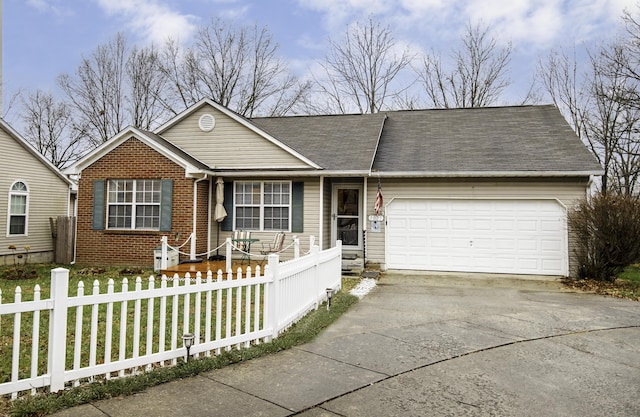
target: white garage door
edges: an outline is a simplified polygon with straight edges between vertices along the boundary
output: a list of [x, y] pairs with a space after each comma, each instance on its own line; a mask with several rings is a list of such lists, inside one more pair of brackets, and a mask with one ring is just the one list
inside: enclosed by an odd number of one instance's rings
[[395, 269], [554, 275], [566, 275], [568, 262], [566, 218], [565, 209], [555, 200], [501, 200], [395, 199], [387, 206], [386, 249], [386, 268]]

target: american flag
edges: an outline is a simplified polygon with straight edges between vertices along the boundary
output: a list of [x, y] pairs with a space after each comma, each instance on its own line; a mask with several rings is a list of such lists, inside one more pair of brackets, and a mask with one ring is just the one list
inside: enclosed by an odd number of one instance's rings
[[382, 193], [380, 181], [378, 181], [378, 187], [374, 208], [375, 215], [379, 215], [381, 207], [382, 207], [383, 203], [383, 195]]

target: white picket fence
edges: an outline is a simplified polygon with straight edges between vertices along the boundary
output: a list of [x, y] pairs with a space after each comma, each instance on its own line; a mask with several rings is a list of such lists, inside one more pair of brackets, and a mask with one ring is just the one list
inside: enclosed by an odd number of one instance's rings
[[[11, 321], [7, 316], [13, 314], [13, 337], [11, 341], [11, 379], [0, 384], [0, 395], [10, 394], [13, 399], [23, 392], [36, 393], [38, 388], [48, 387], [51, 392], [98, 378], [122, 377], [156, 367], [174, 364], [187, 353], [183, 345], [183, 334], [192, 333], [195, 337], [190, 353], [195, 356], [209, 356], [224, 351], [270, 340], [327, 299], [327, 289], [339, 290], [341, 286], [341, 245], [339, 241], [336, 247], [322, 251], [315, 245], [306, 256], [280, 263], [277, 255], [270, 255], [262, 276], [260, 269], [224, 273], [179, 277], [162, 277], [158, 282], [151, 276], [144, 289], [141, 277], [136, 278], [134, 290], [130, 290], [128, 280], [123, 278], [121, 291], [115, 291], [114, 281], [110, 279], [105, 292], [96, 280], [89, 294], [85, 294], [84, 284], [80, 282], [75, 296], [69, 296], [69, 270], [62, 268], [51, 270], [51, 293], [49, 299], [40, 300], [40, 287], [34, 288], [34, 301], [23, 301], [20, 287], [16, 288], [14, 302], [3, 304], [0, 292], [0, 327]], [[30, 349], [22, 349], [22, 343], [31, 343]], [[30, 350], [30, 355], [19, 356], [26, 350]], [[7, 357], [0, 356], [0, 361], [9, 361]], [[48, 328], [40, 325], [48, 320]]]

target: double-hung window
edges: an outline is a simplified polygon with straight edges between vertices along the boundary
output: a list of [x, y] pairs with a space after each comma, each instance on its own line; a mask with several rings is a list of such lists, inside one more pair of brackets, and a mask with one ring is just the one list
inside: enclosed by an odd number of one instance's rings
[[108, 180], [107, 201], [107, 228], [114, 229], [159, 230], [160, 224], [161, 181], [148, 179], [144, 180], [122, 179], [116, 180]]
[[23, 181], [17, 181], [12, 184], [9, 192], [8, 229], [8, 235], [27, 235], [27, 230], [28, 197], [28, 187]]
[[234, 185], [234, 210], [235, 228], [239, 230], [287, 231], [291, 229], [290, 221], [291, 217], [291, 182], [287, 181], [255, 182], [236, 181]]

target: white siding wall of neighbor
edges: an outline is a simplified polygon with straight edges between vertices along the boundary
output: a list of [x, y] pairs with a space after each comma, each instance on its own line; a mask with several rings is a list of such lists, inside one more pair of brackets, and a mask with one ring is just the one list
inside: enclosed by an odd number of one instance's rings
[[[0, 257], [5, 257], [0, 263], [13, 262], [11, 258], [13, 251], [8, 249], [9, 245], [16, 245], [16, 253], [24, 253], [24, 246], [30, 246], [31, 261], [51, 261], [53, 252], [53, 246], [49, 218], [69, 215], [69, 185], [5, 132], [0, 128], [0, 142], [2, 146], [2, 163], [0, 163]], [[8, 208], [8, 200], [10, 187], [17, 180], [24, 181], [28, 187], [28, 236], [7, 236]]]
[[[160, 133], [165, 138], [188, 153], [195, 156], [201, 161], [217, 169], [252, 168], [280, 168], [284, 169], [309, 168], [304, 162], [289, 153], [213, 107], [206, 105], [191, 114], [175, 125]], [[211, 132], [205, 132], [200, 129], [198, 122], [203, 114], [212, 114], [215, 119], [215, 126]]]
[[[439, 181], [427, 182], [416, 180], [410, 180], [382, 179], [382, 189], [384, 196], [384, 206], [383, 213], [385, 217], [388, 205], [397, 199], [409, 199], [474, 200], [547, 200], [556, 201], [568, 209], [572, 207], [577, 200], [585, 196], [587, 183], [565, 182], [528, 182], [524, 183], [512, 182], [449, 182]], [[387, 234], [385, 218], [379, 233], [372, 232], [367, 223], [367, 262], [380, 265], [383, 269], [387, 269], [385, 253], [385, 239]], [[377, 187], [377, 181], [370, 181], [368, 189], [367, 215], [372, 214], [374, 205]], [[569, 275], [576, 274], [575, 263], [571, 261], [573, 250], [570, 236], [568, 245], [569, 265]]]

